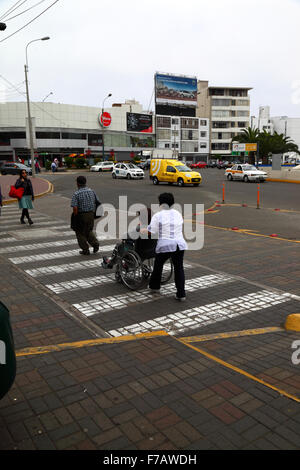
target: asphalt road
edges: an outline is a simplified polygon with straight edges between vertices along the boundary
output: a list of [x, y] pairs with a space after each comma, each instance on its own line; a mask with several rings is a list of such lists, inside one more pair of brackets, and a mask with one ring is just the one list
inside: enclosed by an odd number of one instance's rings
[[[180, 188], [174, 185], [162, 184], [154, 186], [150, 180], [148, 170], [145, 174], [145, 180], [129, 180], [123, 179], [113, 180], [110, 173], [100, 173], [84, 172], [87, 178], [88, 185], [96, 191], [102, 202], [112, 204], [118, 208], [120, 195], [126, 195], [128, 199], [128, 206], [141, 201], [148, 206], [157, 202], [158, 195], [162, 192], [173, 192], [176, 202], [182, 204], [203, 204], [206, 210], [213, 208], [212, 212], [207, 211], [205, 215], [205, 224], [227, 228], [237, 227], [246, 230], [250, 230], [267, 235], [275, 234], [281, 237], [292, 239], [300, 239], [300, 187], [296, 184], [266, 182], [260, 185], [260, 209], [257, 211], [257, 184], [225, 180], [224, 170], [212, 169], [201, 170], [203, 181], [199, 187], [188, 187]], [[76, 178], [80, 173], [72, 173], [42, 174], [42, 177], [49, 179], [54, 185], [54, 195], [63, 199], [58, 202], [56, 206], [49, 215], [55, 215], [64, 219], [69, 217], [70, 210], [69, 201], [76, 187]], [[43, 211], [48, 212], [46, 200], [40, 200], [39, 205]], [[223, 183], [225, 183], [225, 204], [222, 204], [222, 195]]]

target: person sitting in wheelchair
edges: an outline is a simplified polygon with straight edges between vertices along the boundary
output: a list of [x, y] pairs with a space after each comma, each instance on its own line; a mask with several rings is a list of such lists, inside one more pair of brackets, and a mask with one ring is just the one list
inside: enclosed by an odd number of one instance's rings
[[151, 234], [146, 238], [139, 236], [137, 239], [136, 233], [147, 227], [150, 223], [152, 216], [152, 212], [150, 208], [146, 208], [144, 213], [138, 212], [137, 214], [140, 218], [140, 222], [136, 228], [136, 232], [134, 233], [127, 233], [126, 237], [121, 242], [117, 243], [110, 257], [104, 256], [101, 265], [104, 269], [112, 269], [117, 262], [119, 257], [123, 256], [124, 253], [129, 250], [134, 250], [140, 256], [142, 260], [154, 257], [157, 240], [155, 239], [151, 239]]

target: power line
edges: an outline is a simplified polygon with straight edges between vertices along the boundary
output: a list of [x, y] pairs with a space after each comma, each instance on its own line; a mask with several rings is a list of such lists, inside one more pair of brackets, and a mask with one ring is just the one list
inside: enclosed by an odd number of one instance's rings
[[19, 5], [18, 5], [21, 1], [22, 0], [18, 0], [15, 4], [6, 11], [7, 12], [3, 14], [0, 19], [2, 20], [3, 19], [9, 14], [10, 14], [17, 9], [23, 4], [26, 2], [27, 2], [27, 0], [23, 0], [21, 4]]
[[42, 0], [40, 1], [34, 5], [18, 14], [12, 17], [5, 19], [5, 22], [9, 21], [19, 16], [20, 16], [25, 13], [39, 5], [45, 1], [47, 0]]
[[42, 15], [59, 1], [60, 0], [55, 0], [51, 5], [44, 10], [38, 15], [26, 24], [13, 33], [8, 36], [0, 41], [0, 43], [4, 42], [5, 41], [16, 34], [20, 31], [22, 30], [38, 18]]
[[[40, 110], [62, 124], [66, 127], [69, 128], [70, 126], [63, 121], [58, 118], [51, 113], [45, 110], [34, 102], [31, 102], [32, 106], [33, 105]], [[27, 96], [25, 92], [22, 92], [18, 90], [14, 84], [13, 84], [8, 80], [0, 74], [0, 78], [10, 85], [11, 87], [15, 89], [18, 93], [26, 98]]]

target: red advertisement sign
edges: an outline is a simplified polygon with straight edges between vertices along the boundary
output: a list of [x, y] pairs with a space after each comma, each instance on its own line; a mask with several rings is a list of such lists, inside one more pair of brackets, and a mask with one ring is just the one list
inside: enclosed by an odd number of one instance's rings
[[100, 121], [101, 125], [105, 127], [109, 127], [111, 123], [112, 119], [110, 114], [108, 112], [104, 112], [101, 114]]

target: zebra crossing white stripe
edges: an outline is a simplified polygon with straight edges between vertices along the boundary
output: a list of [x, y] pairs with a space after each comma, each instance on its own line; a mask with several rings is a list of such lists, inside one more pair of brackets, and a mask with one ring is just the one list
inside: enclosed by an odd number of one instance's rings
[[[1, 216], [0, 218], [0, 228], [5, 228], [6, 231], [14, 230], [14, 231], [19, 229], [20, 230], [29, 229], [33, 230], [35, 228], [33, 228], [27, 224], [25, 225], [20, 224], [20, 222], [16, 217], [16, 223], [11, 225], [10, 224], [6, 224], [2, 226], [1, 221]], [[48, 222], [41, 221], [41, 222], [37, 219], [33, 217], [33, 221], [35, 225], [39, 227], [42, 226], [46, 226], [51, 225], [54, 223], [58, 224], [58, 221], [46, 221]], [[52, 226], [51, 229], [70, 228], [70, 224], [66, 225], [62, 220], [62, 225], [56, 226]], [[4, 233], [2, 232], [0, 232], [0, 233]]]
[[[3, 225], [7, 226], [15, 224], [16, 224], [17, 221], [19, 225], [20, 223], [20, 215], [22, 214], [16, 214], [16, 216], [12, 216], [0, 217], [0, 221], [4, 224]], [[40, 222], [50, 221], [50, 217], [42, 216], [34, 217], [33, 215], [32, 218], [35, 221], [42, 221]], [[26, 223], [26, 218], [25, 221]]]
[[[149, 303], [162, 297], [160, 296], [155, 296], [147, 289], [139, 291], [131, 291], [124, 294], [103, 298], [99, 298], [77, 304], [73, 304], [74, 307], [87, 316], [91, 316], [101, 312], [106, 312], [118, 309], [122, 309], [133, 303]], [[185, 289], [187, 292], [191, 292], [212, 287], [218, 284], [222, 284], [235, 281], [235, 278], [225, 274], [218, 274], [216, 275], [210, 275], [202, 276], [192, 279], [187, 280], [185, 284]], [[174, 287], [172, 283], [161, 288], [160, 294], [163, 296], [167, 296], [174, 295]]]
[[0, 243], [4, 243], [7, 242], [5, 243], [9, 242], [13, 242], [18, 241], [18, 240], [12, 237], [8, 238], [0, 238]]
[[[14, 221], [18, 215], [18, 213], [10, 215], [3, 215], [3, 212], [0, 219], [4, 221], [4, 222], [7, 221], [9, 222], [12, 218]], [[39, 214], [36, 218], [50, 219], [50, 217], [46, 215], [42, 214]], [[21, 214], [20, 211], [19, 209], [19, 214]]]
[[[51, 284], [46, 285], [46, 287], [55, 293], [58, 294], [68, 291], [78, 290], [81, 289], [85, 289], [96, 286], [106, 283], [110, 282], [115, 281], [115, 275], [113, 272], [112, 274], [89, 277], [85, 278], [77, 279], [70, 281], [64, 281], [59, 283]], [[188, 264], [184, 264], [184, 268], [187, 269], [192, 268], [192, 265]], [[170, 265], [165, 265], [165, 271], [170, 270]], [[99, 259], [97, 264], [100, 268]]]
[[[57, 258], [70, 257], [76, 255], [78, 255], [78, 250], [67, 250], [69, 251], [65, 251], [54, 253], [49, 253], [29, 256], [21, 257], [9, 258], [10, 261], [15, 264], [28, 263], [46, 260], [59, 259]], [[100, 247], [99, 251], [102, 252], [106, 252], [111, 251], [114, 249], [115, 245], [106, 245], [108, 246], [104, 246]]]
[[94, 260], [72, 263], [65, 264], [59, 265], [55, 265], [27, 270], [24, 271], [32, 277], [37, 277], [45, 275], [57, 274], [61, 274], [61, 273], [79, 270], [97, 267], [99, 267], [99, 259]]
[[68, 240], [64, 240], [49, 242], [39, 243], [24, 245], [12, 246], [4, 248], [0, 248], [0, 254], [5, 253], [11, 253], [30, 250], [37, 250], [47, 248], [54, 248], [60, 246], [68, 245], [72, 245], [78, 243], [76, 239], [72, 238], [74, 239]]
[[267, 290], [263, 290], [243, 296], [232, 298], [227, 300], [189, 309], [136, 324], [134, 324], [117, 329], [108, 331], [111, 336], [117, 337], [117, 336], [142, 333], [163, 329], [172, 335], [177, 334], [181, 334], [188, 330], [192, 330], [210, 325], [210, 324], [231, 319], [246, 314], [271, 307], [275, 305], [289, 301], [294, 295], [288, 293], [280, 294]]

